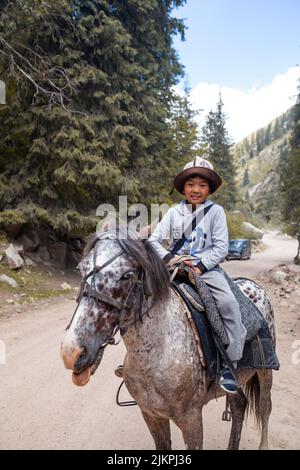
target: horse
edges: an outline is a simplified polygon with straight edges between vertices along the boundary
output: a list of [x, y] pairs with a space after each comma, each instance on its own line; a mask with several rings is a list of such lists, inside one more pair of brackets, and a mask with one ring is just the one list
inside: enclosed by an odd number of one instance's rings
[[[190, 323], [184, 312], [185, 306], [183, 301], [171, 287], [169, 272], [149, 241], [131, 237], [118, 237], [109, 231], [100, 235], [93, 234], [87, 242], [79, 268], [83, 278], [76, 308], [61, 345], [61, 354], [65, 367], [73, 371], [73, 382], [77, 385], [85, 385], [100, 363], [106, 346], [113, 343], [116, 332], [120, 330], [127, 352], [124, 360], [123, 377], [127, 389], [140, 408], [143, 418], [152, 436], [157, 450], [171, 449], [170, 420], [180, 428], [187, 449], [203, 449], [203, 437], [202, 409], [209, 401], [225, 394], [209, 377], [206, 368], [201, 363]], [[268, 423], [272, 405], [271, 399], [272, 369], [243, 369], [237, 372], [239, 387], [237, 394], [227, 395], [232, 415], [232, 422], [228, 449], [238, 449], [245, 413], [254, 413], [261, 430], [260, 449], [268, 449]], [[253, 281], [242, 278], [240, 288], [251, 298], [255, 300], [269, 327], [275, 346], [274, 316], [272, 306], [264, 289]]]

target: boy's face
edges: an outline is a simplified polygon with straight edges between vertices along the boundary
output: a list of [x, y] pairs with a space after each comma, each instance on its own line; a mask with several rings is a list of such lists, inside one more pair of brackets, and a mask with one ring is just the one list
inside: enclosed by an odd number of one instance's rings
[[200, 176], [196, 176], [187, 179], [184, 184], [183, 193], [185, 195], [186, 199], [190, 204], [194, 205], [203, 203], [207, 197], [210, 193], [210, 189], [208, 181], [204, 178], [198, 177]]

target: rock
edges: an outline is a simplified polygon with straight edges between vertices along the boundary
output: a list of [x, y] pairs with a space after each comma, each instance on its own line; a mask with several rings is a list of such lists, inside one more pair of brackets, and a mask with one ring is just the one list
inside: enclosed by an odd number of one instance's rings
[[16, 238], [20, 232], [22, 228], [22, 224], [21, 223], [18, 223], [14, 224], [7, 224], [5, 228], [5, 230], [9, 238]]
[[286, 301], [282, 301], [281, 303], [280, 301], [280, 306], [283, 307], [288, 307], [289, 305]]
[[72, 290], [72, 288], [68, 283], [64, 282], [65, 283], [62, 283], [60, 287], [62, 288], [60, 289], [67, 290]]
[[287, 274], [285, 272], [281, 271], [276, 271], [271, 273], [271, 278], [274, 282], [278, 284], [282, 284], [286, 279], [287, 278]]
[[14, 310], [18, 313], [21, 313], [22, 309], [20, 308], [16, 308], [16, 310]]
[[262, 231], [250, 223], [245, 221], [242, 224], [243, 227], [251, 234], [256, 238], [262, 239], [264, 234], [263, 231]]
[[82, 254], [79, 252], [71, 249], [71, 251], [69, 248], [67, 255], [67, 262], [68, 266], [72, 267], [76, 267], [78, 265], [82, 258]]
[[3, 282], [9, 285], [14, 288], [17, 288], [18, 286], [17, 282], [12, 278], [4, 274], [0, 276], [0, 282]]
[[37, 266], [37, 263], [30, 258], [26, 256], [24, 256], [24, 260], [26, 265], [28, 266], [35, 267]]
[[46, 246], [39, 246], [39, 247], [36, 253], [37, 253], [41, 260], [45, 262], [49, 262], [50, 260], [50, 255]]
[[82, 240], [80, 239], [72, 239], [70, 243], [73, 250], [77, 252], [83, 251], [82, 250]]
[[13, 245], [15, 249], [19, 254], [22, 253], [23, 253], [24, 249], [23, 250], [23, 246], [22, 244], [18, 242], [14, 242]]
[[285, 272], [287, 274], [291, 273], [290, 272], [290, 267], [285, 264], [280, 264], [276, 266], [270, 270], [270, 272], [281, 271]]
[[30, 252], [28, 257], [26, 258], [28, 258], [35, 264], [32, 266], [37, 266], [37, 265], [42, 263], [41, 257], [40, 257], [38, 253], [34, 252]]
[[5, 251], [5, 257], [8, 264], [10, 268], [15, 269], [16, 269], [20, 268], [23, 264], [23, 260], [19, 254], [17, 250], [13, 244], [10, 244], [8, 248]]
[[65, 242], [57, 242], [48, 245], [48, 250], [50, 254], [51, 258], [57, 266], [61, 268], [65, 268], [66, 267], [66, 263], [67, 245]]
[[290, 287], [286, 287], [285, 290], [286, 293], [290, 293], [294, 290]]
[[14, 304], [15, 300], [14, 302], [14, 299], [6, 299], [6, 302], [9, 304]]
[[34, 238], [28, 238], [30, 237], [26, 234], [21, 235], [18, 239], [18, 243], [19, 241], [23, 246], [24, 251], [27, 252], [32, 252], [36, 250], [40, 244], [40, 241], [36, 233], [37, 232], [32, 231], [32, 237]]

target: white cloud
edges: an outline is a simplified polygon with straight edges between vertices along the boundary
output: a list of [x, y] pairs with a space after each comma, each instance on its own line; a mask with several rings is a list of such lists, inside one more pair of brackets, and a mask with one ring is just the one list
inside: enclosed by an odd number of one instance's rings
[[271, 83], [259, 88], [253, 87], [245, 92], [237, 88], [223, 87], [219, 84], [213, 84], [201, 82], [192, 89], [190, 96], [190, 101], [193, 107], [203, 110], [198, 118], [199, 126], [204, 124], [205, 117], [211, 109], [215, 109], [218, 98], [221, 90], [222, 97], [224, 104], [224, 110], [227, 115], [227, 128], [231, 137], [237, 142], [259, 128], [263, 127], [276, 117], [281, 114], [294, 104], [297, 93], [297, 85], [300, 74], [299, 67], [292, 67], [284, 74], [279, 74], [273, 79]]

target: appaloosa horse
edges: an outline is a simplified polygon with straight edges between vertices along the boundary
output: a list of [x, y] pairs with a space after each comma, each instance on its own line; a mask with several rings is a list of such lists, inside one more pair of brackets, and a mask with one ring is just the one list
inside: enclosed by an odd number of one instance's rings
[[[61, 354], [66, 368], [73, 370], [73, 382], [78, 385], [85, 385], [100, 363], [105, 346], [111, 341], [116, 331], [120, 329], [127, 351], [124, 363], [123, 377], [127, 388], [141, 410], [144, 419], [153, 437], [157, 449], [171, 449], [170, 419], [181, 429], [186, 447], [190, 449], [201, 449], [203, 444], [202, 408], [211, 399], [225, 395], [209, 379], [206, 368], [201, 365], [192, 330], [185, 314], [183, 302], [169, 285], [169, 273], [149, 242], [131, 238], [116, 239], [116, 233], [107, 232], [98, 237], [94, 235], [87, 244], [80, 268], [83, 279], [77, 307], [61, 346]], [[241, 387], [236, 395], [228, 396], [233, 419], [228, 449], [238, 449], [245, 411], [253, 411], [261, 427], [260, 450], [268, 447], [268, 423], [271, 407], [272, 370], [245, 369], [238, 371], [238, 380]], [[275, 344], [274, 318], [271, 305], [264, 290], [252, 281], [240, 280], [241, 287], [251, 299], [256, 295], [256, 304], [266, 319]]]

